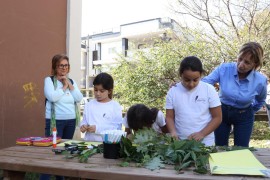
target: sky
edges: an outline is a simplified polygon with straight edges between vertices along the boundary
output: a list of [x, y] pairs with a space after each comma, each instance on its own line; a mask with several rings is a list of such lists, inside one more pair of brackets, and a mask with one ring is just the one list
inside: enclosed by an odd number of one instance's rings
[[168, 7], [168, 0], [82, 0], [82, 36], [92, 35], [94, 31], [95, 32], [99, 32], [102, 30], [110, 29], [119, 27], [122, 24], [130, 23], [149, 19], [163, 17], [172, 17]]

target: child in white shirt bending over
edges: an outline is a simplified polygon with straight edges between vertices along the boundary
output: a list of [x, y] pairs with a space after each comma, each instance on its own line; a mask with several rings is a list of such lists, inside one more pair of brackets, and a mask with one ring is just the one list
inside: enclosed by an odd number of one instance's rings
[[96, 76], [93, 82], [95, 99], [92, 100], [86, 104], [84, 109], [83, 118], [80, 127], [81, 132], [85, 132], [85, 141], [102, 141], [102, 137], [100, 135], [101, 132], [107, 130], [121, 130], [122, 122], [122, 109], [119, 103], [113, 100], [112, 99], [113, 90], [114, 84], [113, 78], [109, 74], [105, 73], [101, 73]]
[[178, 139], [193, 139], [197, 141], [202, 141], [205, 145], [210, 146], [214, 145], [215, 140], [214, 137], [214, 130], [220, 125], [222, 117], [221, 107], [221, 103], [219, 99], [218, 94], [213, 86], [204, 82], [200, 81], [204, 71], [201, 60], [194, 56], [190, 56], [185, 58], [181, 61], [179, 71], [179, 75], [182, 81], [171, 88], [170, 88], [167, 94], [166, 99], [166, 120], [167, 126], [169, 131], [172, 136]]
[[155, 108], [149, 109], [151, 108], [149, 108], [143, 104], [137, 104], [132, 106], [131, 106], [127, 112], [127, 114], [124, 119], [124, 122], [125, 130], [127, 134], [131, 134], [131, 130], [136, 131], [145, 127], [149, 128], [153, 128], [156, 132], [161, 133], [168, 133], [165, 120], [164, 115], [161, 111]]

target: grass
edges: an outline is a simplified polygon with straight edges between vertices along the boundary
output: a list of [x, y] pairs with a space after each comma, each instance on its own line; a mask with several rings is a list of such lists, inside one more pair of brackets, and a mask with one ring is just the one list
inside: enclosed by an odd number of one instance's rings
[[38, 180], [39, 179], [39, 175], [41, 174], [37, 173], [33, 173], [27, 172], [25, 175], [25, 176], [24, 180]]
[[[250, 147], [259, 148], [270, 148], [270, 130], [268, 122], [262, 121], [255, 121], [252, 136], [250, 142]], [[39, 178], [39, 174], [37, 173], [26, 173], [25, 178], [25, 180], [38, 180]], [[0, 180], [2, 179], [3, 175], [3, 171], [0, 170]], [[230, 145], [234, 144], [233, 143], [233, 138], [230, 138]], [[52, 176], [51, 179], [52, 180], [56, 179]]]
[[[264, 121], [255, 121], [253, 131], [249, 145], [250, 147], [259, 148], [270, 148], [270, 130], [268, 122]], [[231, 136], [229, 145], [232, 146], [233, 144], [233, 139]]]
[[252, 147], [263, 148], [270, 148], [270, 130], [269, 126], [268, 121], [256, 121], [254, 124], [254, 128], [250, 143], [251, 148]]

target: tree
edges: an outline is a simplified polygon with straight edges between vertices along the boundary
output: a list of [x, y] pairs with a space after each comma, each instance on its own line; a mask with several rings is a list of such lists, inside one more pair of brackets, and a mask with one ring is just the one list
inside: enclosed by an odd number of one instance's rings
[[[236, 55], [239, 48], [243, 43], [250, 41], [256, 41], [262, 44], [265, 50], [265, 59], [269, 59], [270, 31], [270, 1], [256, 0], [241, 0], [239, 1], [233, 0], [171, 0], [171, 8], [175, 14], [181, 18], [178, 19], [189, 19], [192, 23], [193, 26], [187, 23], [188, 29], [193, 29], [192, 34], [198, 32], [204, 41], [216, 46], [212, 48], [213, 50], [218, 48], [224, 61], [232, 61]], [[264, 65], [269, 66], [267, 60]], [[195, 22], [197, 22], [197, 26], [194, 27]]]
[[[143, 50], [135, 51], [131, 59], [124, 57], [118, 59], [119, 62], [117, 66], [112, 68], [111, 74], [113, 75], [115, 82], [114, 94], [120, 103], [126, 109], [130, 106], [136, 103], [142, 103], [151, 107], [156, 107], [164, 111], [165, 99], [168, 90], [171, 83], [179, 81], [178, 68], [183, 57], [194, 55], [202, 59], [207, 71], [214, 67], [220, 63], [216, 58], [218, 53], [208, 51], [210, 45], [206, 43], [198, 43], [195, 41], [191, 41], [177, 40], [175, 41], [166, 42], [160, 41], [153, 47], [149, 47]], [[211, 64], [207, 62], [213, 62]]]
[[[146, 49], [136, 51], [133, 56], [129, 58], [123, 57], [119, 58], [119, 63], [117, 67], [113, 68], [112, 73], [116, 82], [115, 91], [120, 103], [126, 108], [136, 103], [143, 103], [149, 106], [164, 109], [165, 101], [165, 97], [171, 82], [178, 81], [178, 70], [181, 58], [192, 55], [196, 56], [202, 60], [205, 69], [208, 75], [216, 66], [223, 62], [236, 60], [239, 48], [244, 43], [250, 41], [257, 41], [264, 47], [265, 53], [264, 69], [269, 72], [270, 68], [269, 58], [270, 46], [270, 1], [246, 0], [242, 1], [228, 0], [170, 0], [177, 2], [171, 5], [175, 13], [183, 20], [188, 16], [193, 19], [192, 25], [188, 24], [183, 25], [182, 21], [179, 23], [181, 27], [181, 34], [177, 40], [165, 42], [163, 41], [158, 41], [155, 47], [147, 47]], [[194, 27], [195, 19], [199, 23]]]
[[114, 92], [122, 105], [123, 105], [127, 108], [133, 104], [138, 103], [143, 103], [149, 106], [155, 107], [163, 109], [164, 103], [164, 98], [169, 87], [169, 84], [173, 81], [178, 81], [177, 70], [181, 56], [179, 53], [178, 46], [173, 46], [174, 43], [162, 43], [162, 42], [154, 47], [136, 51], [131, 59], [123, 57], [119, 60], [119, 65], [111, 70], [115, 80], [115, 87]]

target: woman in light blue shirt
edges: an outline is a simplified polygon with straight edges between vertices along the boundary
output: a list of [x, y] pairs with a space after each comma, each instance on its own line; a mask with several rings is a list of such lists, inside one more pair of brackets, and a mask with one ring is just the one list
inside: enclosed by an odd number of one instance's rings
[[61, 54], [56, 54], [52, 59], [52, 76], [46, 77], [44, 81], [44, 92], [46, 99], [46, 103], [45, 116], [46, 120], [45, 135], [49, 136], [52, 128], [56, 126], [57, 132], [57, 136], [58, 136], [64, 139], [72, 139], [75, 130], [76, 120], [78, 113], [78, 109], [76, 103], [80, 102], [83, 96], [78, 87], [75, 81], [67, 77], [70, 70], [69, 58], [65, 55]]
[[219, 66], [210, 74], [202, 79], [202, 81], [212, 84], [219, 83], [220, 87], [220, 91], [219, 94], [222, 105], [222, 114], [223, 116], [221, 125], [215, 130], [215, 144], [218, 146], [227, 146], [232, 125], [234, 129], [234, 146], [244, 146], [248, 148], [254, 122], [254, 115], [264, 104], [267, 92], [267, 78], [258, 71], [262, 66], [263, 60], [263, 50], [260, 44], [255, 42], [250, 42], [243, 45], [240, 50], [237, 58], [237, 62], [224, 63]]
[[[78, 87], [75, 81], [67, 77], [70, 70], [69, 58], [63, 54], [56, 54], [52, 59], [51, 76], [46, 77], [44, 81], [44, 94], [46, 98], [45, 105], [45, 120], [46, 118], [45, 127], [45, 136], [50, 136], [52, 128], [56, 127], [57, 131], [57, 136], [63, 139], [72, 139], [75, 131], [76, 123], [79, 119], [78, 109], [76, 103], [80, 102], [83, 96]], [[40, 174], [40, 180], [50, 180], [50, 175], [48, 174]], [[56, 176], [56, 180], [64, 179], [64, 176]]]

